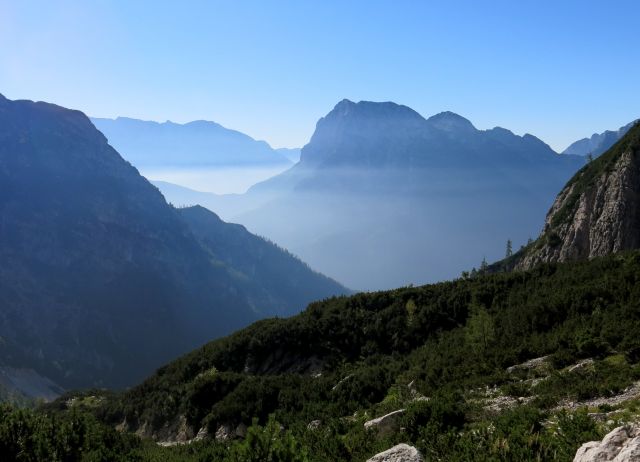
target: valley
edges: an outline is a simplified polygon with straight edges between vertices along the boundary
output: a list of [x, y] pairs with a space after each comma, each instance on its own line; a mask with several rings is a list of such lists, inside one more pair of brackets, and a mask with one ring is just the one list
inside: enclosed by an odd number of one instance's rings
[[637, 35], [640, 4], [634, 0], [530, 2], [324, 0], [320, 2], [226, 1], [153, 2], [149, 1], [0, 0], [0, 462], [640, 462], [640, 103]]

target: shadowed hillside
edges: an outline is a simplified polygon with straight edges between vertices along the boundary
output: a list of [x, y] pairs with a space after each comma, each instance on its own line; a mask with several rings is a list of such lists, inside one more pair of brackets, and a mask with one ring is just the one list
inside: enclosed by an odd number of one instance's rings
[[296, 313], [312, 300], [347, 291], [338, 284], [314, 272], [286, 252], [236, 226], [225, 223], [209, 212], [178, 211], [166, 203], [162, 195], [112, 148], [84, 114], [50, 104], [8, 100], [0, 96], [0, 260], [0, 323], [2, 384], [25, 391], [44, 388], [44, 397], [62, 388], [96, 386], [125, 387], [142, 378], [160, 364], [215, 337], [231, 332], [261, 317]]

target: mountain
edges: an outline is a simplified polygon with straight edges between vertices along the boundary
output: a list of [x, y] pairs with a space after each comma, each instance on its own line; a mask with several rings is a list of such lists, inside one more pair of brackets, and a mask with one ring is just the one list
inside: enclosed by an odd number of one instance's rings
[[637, 121], [636, 120], [620, 128], [616, 131], [608, 130], [599, 134], [594, 134], [589, 138], [584, 138], [573, 143], [563, 151], [563, 154], [586, 156], [590, 155], [596, 157], [602, 154], [610, 148], [621, 138], [626, 134]]
[[91, 118], [92, 123], [108, 138], [110, 144], [130, 162], [138, 168], [162, 168], [239, 167], [258, 166], [262, 167], [285, 166], [292, 163], [285, 154], [271, 148], [265, 141], [257, 141], [247, 135], [237, 131], [228, 129], [214, 122], [206, 121], [195, 121], [184, 124], [178, 124], [169, 121], [162, 123], [119, 117], [115, 119]]
[[290, 160], [291, 162], [296, 163], [299, 161], [301, 153], [301, 149], [299, 148], [279, 148], [275, 150], [279, 153], [280, 153]]
[[342, 294], [349, 292], [333, 280], [312, 271], [307, 265], [285, 250], [272, 243], [250, 233], [242, 225], [225, 223], [215, 214], [200, 206], [179, 209], [180, 214], [202, 246], [218, 264], [222, 263], [232, 271], [237, 285], [246, 296], [254, 312], [261, 316], [265, 314], [263, 310], [269, 306], [269, 316], [289, 316], [298, 312], [310, 302], [323, 299], [330, 295]]
[[176, 210], [165, 202], [164, 196], [114, 150], [83, 113], [40, 102], [12, 101], [0, 96], [0, 261], [0, 339], [0, 373], [2, 385], [26, 390], [35, 387], [53, 393], [61, 388], [97, 386], [122, 387], [131, 385], [164, 362], [204, 342], [266, 316], [286, 316], [300, 311], [309, 301], [347, 291], [342, 286], [314, 272], [290, 254], [203, 209]]
[[[330, 298], [310, 304], [303, 312], [290, 318], [261, 320], [224, 338], [217, 339], [163, 366], [137, 386], [118, 394], [96, 390], [69, 393], [32, 413], [0, 408], [0, 443], [10, 455], [53, 454], [98, 455], [148, 461], [244, 460], [319, 461], [385, 461], [401, 449], [414, 455], [409, 460], [422, 460], [420, 452], [435, 460], [509, 461], [514, 460], [575, 460], [574, 455], [597, 448], [618, 454], [626, 461], [637, 447], [638, 398], [640, 394], [640, 250], [618, 252], [612, 247], [605, 255], [579, 261], [540, 261], [525, 271], [469, 273], [448, 282]], [[609, 197], [606, 227], [598, 220], [586, 220], [588, 234], [598, 241], [609, 241], [612, 230], [625, 230], [634, 219], [636, 207], [622, 211], [616, 204], [633, 207], [640, 125], [636, 126], [608, 152], [579, 171], [566, 187], [564, 197], [593, 190]], [[199, 206], [179, 211], [201, 245], [225, 263], [231, 258], [216, 242], [223, 241], [246, 250], [254, 238], [236, 226], [231, 240], [224, 237], [232, 230]], [[461, 117], [447, 114], [438, 119], [439, 130], [464, 130], [475, 136]], [[584, 196], [577, 196], [558, 224], [571, 223], [571, 213]], [[583, 209], [600, 210], [597, 205], [587, 204]], [[237, 267], [248, 271], [241, 257]]]
[[[225, 338], [210, 343], [166, 365], [135, 388], [116, 395], [97, 392], [71, 393], [45, 409], [48, 415], [55, 411], [76, 418], [88, 411], [126, 437], [133, 433], [161, 444], [138, 445], [155, 449], [142, 460], [199, 460], [208, 455], [216, 460], [363, 461], [398, 443], [408, 443], [437, 460], [548, 460], [571, 461], [581, 443], [601, 438], [613, 428], [633, 422], [638, 416], [637, 401], [640, 372], [640, 317], [636, 297], [640, 283], [640, 255], [639, 251], [580, 262], [542, 265], [530, 271], [481, 275], [432, 285], [334, 298], [312, 304], [295, 318], [262, 320]], [[279, 457], [268, 457], [263, 451], [271, 446]]]
[[175, 206], [180, 208], [189, 206], [202, 205], [206, 207], [210, 210], [216, 210], [220, 196], [214, 193], [198, 191], [179, 185], [163, 181], [151, 181], [151, 183], [159, 189], [165, 197], [170, 198], [171, 203]]
[[[152, 184], [157, 187], [164, 196], [170, 200], [171, 204], [180, 208], [189, 206], [200, 205], [210, 210], [215, 210], [219, 216], [229, 217], [233, 217], [234, 213], [246, 206], [246, 202], [242, 194], [224, 194], [222, 195], [209, 192], [199, 191], [165, 181], [151, 181]], [[255, 205], [260, 203], [257, 201]]]
[[613, 147], [581, 169], [567, 184], [559, 194], [548, 213], [542, 233], [538, 240], [517, 256], [516, 268], [530, 268], [542, 262], [564, 261], [586, 259], [632, 249], [640, 248], [640, 123], [636, 123]]
[[300, 162], [285, 172], [254, 186], [244, 195], [231, 197], [221, 196], [218, 210], [223, 218], [244, 224], [251, 231], [269, 238], [292, 251], [320, 271], [359, 289], [381, 289], [456, 277], [463, 270], [479, 265], [483, 258], [496, 259], [504, 255], [506, 242], [524, 243], [540, 229], [544, 214], [563, 185], [585, 162], [584, 158], [557, 154], [545, 143], [531, 135], [518, 136], [505, 129], [477, 130], [469, 120], [450, 112], [444, 112], [427, 119], [408, 107], [393, 103], [359, 102], [344, 100], [318, 122], [311, 140], [302, 150]]

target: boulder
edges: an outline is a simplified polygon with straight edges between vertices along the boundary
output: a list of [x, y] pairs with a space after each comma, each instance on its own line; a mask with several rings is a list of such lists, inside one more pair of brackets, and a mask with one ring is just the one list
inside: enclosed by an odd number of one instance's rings
[[578, 450], [574, 458], [574, 462], [601, 462], [608, 461], [617, 462], [640, 461], [640, 427], [636, 426], [622, 426], [613, 430], [605, 436], [601, 442], [594, 441], [583, 444]]
[[404, 444], [399, 444], [383, 452], [377, 454], [366, 461], [368, 462], [423, 462], [423, 458], [419, 451], [414, 447], [403, 443]]
[[393, 412], [392, 412], [383, 416], [370, 420], [364, 423], [365, 429], [370, 429], [377, 430], [379, 434], [384, 435], [398, 431], [400, 429], [401, 417], [405, 412], [404, 408]]
[[507, 368], [506, 371], [509, 373], [513, 373], [519, 370], [530, 370], [537, 369], [543, 366], [547, 363], [549, 356], [544, 356], [542, 357], [534, 358], [520, 364], [514, 365]]
[[315, 430], [319, 428], [321, 426], [322, 422], [321, 420], [314, 420], [310, 422], [309, 422], [307, 426], [308, 429], [311, 430]]
[[618, 454], [614, 460], [614, 462], [631, 461], [640, 461], [640, 437], [634, 438], [626, 444]]
[[594, 360], [590, 358], [581, 361], [570, 367], [569, 366], [568, 372], [572, 372], [588, 368], [593, 366], [594, 362]]

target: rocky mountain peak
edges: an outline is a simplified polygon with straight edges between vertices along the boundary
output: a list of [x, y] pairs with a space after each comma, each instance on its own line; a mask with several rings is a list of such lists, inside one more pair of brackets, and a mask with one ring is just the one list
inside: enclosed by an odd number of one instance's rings
[[547, 216], [545, 226], [540, 238], [525, 251], [515, 268], [524, 269], [530, 268], [539, 263], [585, 259], [631, 249], [640, 248], [640, 124], [636, 124], [625, 136], [608, 151], [582, 168], [567, 184], [557, 197]]
[[301, 163], [305, 165], [326, 163], [333, 165], [344, 163], [362, 163], [362, 156], [352, 156], [354, 149], [359, 148], [369, 151], [379, 145], [388, 143], [392, 140], [404, 140], [409, 139], [427, 127], [425, 119], [411, 108], [391, 102], [379, 102], [361, 101], [357, 103], [344, 99], [336, 105], [332, 111], [318, 121], [315, 131], [309, 143], [303, 150], [301, 156]]
[[357, 103], [351, 101], [347, 99], [342, 99], [324, 119], [347, 118], [388, 118], [401, 117], [403, 118], [425, 120], [421, 115], [409, 107], [392, 102], [383, 102], [361, 101]]
[[432, 125], [432, 126], [440, 130], [456, 133], [465, 133], [474, 132], [477, 130], [469, 120], [457, 114], [450, 111], [444, 111], [433, 116], [426, 120]]

